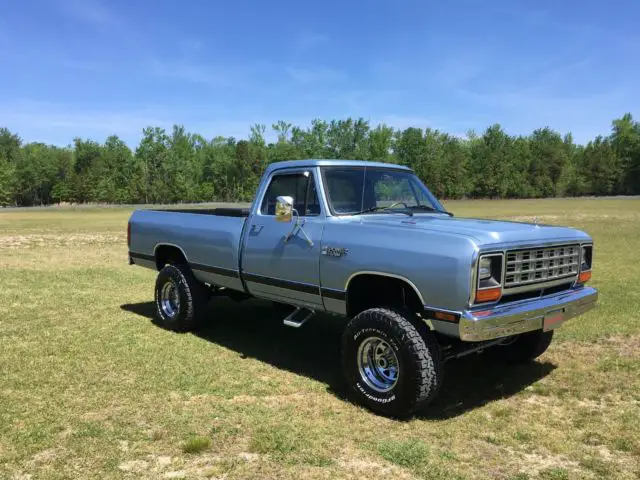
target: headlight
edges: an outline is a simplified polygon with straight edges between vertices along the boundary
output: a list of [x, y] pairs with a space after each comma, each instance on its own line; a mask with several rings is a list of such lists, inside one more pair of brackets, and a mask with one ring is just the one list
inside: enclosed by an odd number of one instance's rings
[[593, 252], [593, 245], [586, 245], [581, 247], [581, 260], [580, 271], [578, 277], [578, 283], [584, 284], [591, 279], [592, 258]]
[[475, 300], [475, 303], [480, 303], [500, 300], [502, 293], [502, 283], [503, 257], [503, 253], [489, 253], [480, 256], [478, 264], [477, 280]]
[[592, 252], [593, 248], [592, 245], [586, 245], [582, 246], [581, 257], [581, 266], [580, 270], [583, 271], [591, 270], [592, 264]]
[[492, 266], [492, 257], [481, 257], [479, 264], [479, 279], [482, 280], [492, 277], [491, 264]]

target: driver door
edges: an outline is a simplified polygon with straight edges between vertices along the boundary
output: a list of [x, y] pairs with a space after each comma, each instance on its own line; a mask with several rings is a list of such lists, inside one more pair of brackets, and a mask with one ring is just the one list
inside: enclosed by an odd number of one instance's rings
[[[319, 187], [314, 169], [289, 169], [274, 172], [271, 178], [259, 208], [251, 218], [242, 256], [242, 271], [249, 293], [259, 297], [321, 309], [323, 304], [320, 293], [319, 272], [320, 246], [325, 216], [317, 194]], [[275, 210], [277, 196], [291, 196], [294, 200], [294, 207], [299, 216], [299, 227], [296, 227], [296, 217], [295, 213], [291, 222], [276, 222]], [[286, 238], [291, 232], [295, 232], [290, 238]]]

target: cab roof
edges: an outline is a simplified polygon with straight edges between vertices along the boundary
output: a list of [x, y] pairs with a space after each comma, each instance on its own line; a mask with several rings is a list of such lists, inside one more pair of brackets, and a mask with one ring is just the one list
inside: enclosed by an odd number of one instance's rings
[[368, 161], [356, 160], [324, 159], [303, 159], [299, 160], [293, 160], [273, 163], [268, 166], [265, 173], [270, 173], [275, 170], [287, 168], [311, 168], [321, 166], [335, 166], [358, 167], [377, 167], [399, 169], [411, 171], [410, 167], [389, 163]]

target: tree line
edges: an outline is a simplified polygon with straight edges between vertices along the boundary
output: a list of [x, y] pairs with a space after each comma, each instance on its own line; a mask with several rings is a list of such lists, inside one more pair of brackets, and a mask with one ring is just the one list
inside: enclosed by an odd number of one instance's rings
[[272, 126], [276, 137], [272, 143], [265, 140], [266, 125], [252, 125], [248, 139], [215, 136], [211, 141], [176, 124], [170, 132], [156, 127], [145, 128], [140, 142], [134, 150], [116, 136], [109, 136], [104, 143], [78, 138], [66, 148], [36, 142], [24, 143], [19, 136], [5, 128], [0, 129], [0, 205], [31, 206], [65, 202], [76, 203], [96, 202], [113, 203], [164, 203], [251, 200], [263, 170], [270, 162], [306, 158], [326, 158], [371, 160], [409, 165], [438, 198], [529, 198], [598, 195], [640, 195], [640, 123], [633, 120], [631, 113], [613, 121], [610, 135], [597, 137], [585, 145], [576, 144], [570, 134], [562, 135], [549, 128], [538, 129], [528, 136], [510, 136], [497, 124], [491, 126], [481, 135], [470, 132], [463, 138], [432, 129], [410, 128], [399, 130], [383, 124], [373, 127], [364, 119], [315, 120], [305, 129], [280, 120]]

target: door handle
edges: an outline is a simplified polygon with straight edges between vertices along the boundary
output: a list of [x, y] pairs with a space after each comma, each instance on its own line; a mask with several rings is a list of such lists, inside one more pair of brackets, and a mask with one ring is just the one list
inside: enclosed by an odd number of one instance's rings
[[260, 232], [262, 230], [263, 226], [264, 225], [252, 224], [250, 231], [250, 233], [252, 233], [256, 234]]

